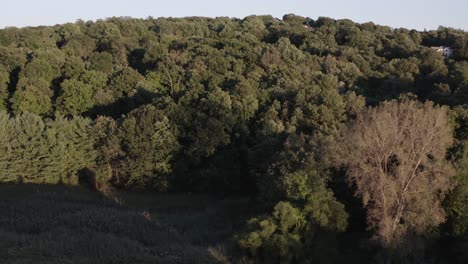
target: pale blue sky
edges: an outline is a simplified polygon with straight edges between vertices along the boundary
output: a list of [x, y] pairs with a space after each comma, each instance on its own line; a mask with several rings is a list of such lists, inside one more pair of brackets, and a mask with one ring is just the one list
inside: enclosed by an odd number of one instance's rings
[[348, 18], [358, 22], [372, 21], [379, 24], [397, 27], [415, 28], [420, 30], [427, 29], [434, 29], [441, 25], [468, 30], [468, 0], [344, 0], [340, 1], [336, 0], [236, 0], [227, 1], [221, 0], [171, 0], [167, 1], [149, 0], [134, 0], [128, 1], [118, 0], [6, 0], [0, 3], [0, 28], [11, 26], [21, 27], [26, 26], [51, 25], [68, 22], [74, 22], [78, 19], [92, 20], [114, 16], [127, 16], [145, 18], [149, 16], [156, 17], [166, 17], [203, 16], [214, 17], [218, 16], [243, 17], [254, 14], [269, 14], [281, 18], [284, 14], [292, 13], [314, 19], [320, 16], [327, 16], [335, 18]]

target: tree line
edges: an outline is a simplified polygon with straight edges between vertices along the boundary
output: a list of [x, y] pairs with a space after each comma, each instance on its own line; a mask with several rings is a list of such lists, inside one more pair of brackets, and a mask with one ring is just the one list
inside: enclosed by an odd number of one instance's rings
[[[395, 263], [425, 261], [461, 261], [466, 258], [468, 177], [467, 125], [468, 115], [468, 33], [446, 27], [424, 32], [321, 17], [315, 20], [286, 14], [282, 19], [266, 16], [251, 16], [244, 18], [115, 18], [35, 28], [5, 28], [0, 31], [0, 182], [69, 183], [89, 181], [96, 186], [112, 185], [119, 188], [201, 192], [224, 196], [240, 194], [252, 196], [258, 206], [258, 217], [252, 219], [237, 239], [241, 252], [258, 262], [275, 263], [340, 262], [360, 254], [345, 251], [350, 239], [369, 241], [365, 246], [354, 246], [357, 252], [367, 252], [376, 261], [392, 259]], [[448, 59], [432, 49], [431, 45], [453, 47], [454, 55]], [[443, 252], [434, 252], [431, 247], [448, 245]]]

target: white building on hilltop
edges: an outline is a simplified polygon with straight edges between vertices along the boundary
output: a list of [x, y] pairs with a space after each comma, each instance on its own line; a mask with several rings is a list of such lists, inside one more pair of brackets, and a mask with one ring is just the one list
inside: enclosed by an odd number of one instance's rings
[[449, 47], [441, 46], [437, 47], [431, 47], [432, 50], [434, 50], [439, 53], [446, 57], [451, 57], [453, 54], [453, 49]]

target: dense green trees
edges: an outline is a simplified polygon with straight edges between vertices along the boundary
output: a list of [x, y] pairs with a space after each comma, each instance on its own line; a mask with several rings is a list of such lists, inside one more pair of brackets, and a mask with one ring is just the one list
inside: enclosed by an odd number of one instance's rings
[[0, 110], [6, 110], [7, 108], [7, 102], [9, 94], [8, 91], [8, 87], [10, 80], [10, 76], [8, 72], [4, 67], [0, 67]]
[[[403, 231], [387, 240], [399, 239], [418, 227], [429, 227], [435, 244], [447, 238], [461, 248], [467, 233], [467, 140], [468, 48], [466, 32], [449, 28], [423, 32], [321, 17], [315, 20], [290, 14], [279, 19], [269, 16], [250, 16], [243, 19], [229, 18], [169, 18], [147, 19], [115, 18], [45, 27], [0, 29], [0, 180], [32, 182], [74, 182], [83, 171], [100, 186], [110, 184], [122, 188], [144, 188], [159, 191], [201, 191], [221, 195], [244, 194], [256, 199], [258, 215], [240, 237], [240, 246], [258, 261], [292, 263], [341, 261], [328, 256], [351, 251], [338, 245], [367, 236], [362, 210], [366, 209], [371, 218], [379, 208], [374, 196], [362, 197], [369, 203], [361, 204], [353, 198], [354, 187], [361, 196], [373, 193], [358, 183], [364, 173], [353, 174], [365, 163], [363, 146], [350, 149], [347, 154], [355, 153], [347, 163], [350, 167], [340, 167], [335, 158], [348, 146], [359, 143], [359, 133], [368, 133], [373, 124], [391, 125], [396, 115], [381, 114], [340, 140], [349, 125], [363, 120], [363, 113], [382, 112], [389, 104], [383, 101], [397, 99], [429, 100], [446, 106], [451, 119], [454, 141], [446, 156], [442, 148], [425, 158], [424, 168], [418, 166], [418, 174], [433, 168], [433, 163], [448, 160], [454, 167], [456, 176], [449, 182], [421, 181], [421, 185], [432, 183], [441, 194], [453, 187], [443, 202], [431, 192], [415, 188], [421, 195], [405, 195], [415, 207], [405, 206], [410, 212], [405, 211], [398, 224]], [[447, 212], [447, 224], [437, 226], [444, 218], [432, 218], [429, 210], [423, 210], [430, 200], [437, 205], [431, 208]], [[454, 48], [455, 55], [449, 59], [429, 48], [442, 45]], [[382, 232], [386, 224], [370, 220], [369, 227]], [[353, 176], [355, 185], [345, 186], [345, 174]], [[370, 254], [366, 247], [355, 246], [353, 250]], [[444, 123], [438, 131], [449, 131]], [[430, 253], [424, 261], [434, 261]], [[437, 114], [430, 110], [427, 119]], [[403, 163], [390, 158], [394, 165]], [[420, 122], [413, 126], [431, 124]]]
[[121, 145], [124, 156], [120, 165], [120, 170], [116, 180], [117, 184], [121, 184], [128, 187], [153, 188], [162, 191], [169, 189], [172, 167], [170, 162], [178, 150], [177, 131], [170, 122], [163, 112], [150, 105], [146, 105], [139, 108], [131, 112], [123, 122], [120, 130], [121, 136]]
[[61, 90], [61, 94], [59, 96], [56, 101], [56, 111], [64, 114], [71, 115], [79, 115], [90, 109], [93, 105], [93, 90], [92, 86], [76, 79], [70, 79], [62, 82], [60, 86]]
[[456, 171], [456, 176], [455, 176], [457, 184], [446, 200], [446, 207], [450, 218], [448, 222], [451, 234], [456, 237], [467, 239], [468, 235], [468, 167], [468, 108], [456, 107], [452, 113], [452, 116], [455, 122], [455, 126], [454, 133], [455, 143], [451, 151], [451, 160], [453, 161]]
[[91, 120], [79, 117], [68, 119], [58, 116], [54, 121], [50, 120], [44, 121], [38, 116], [31, 113], [26, 113], [11, 117], [2, 110], [1, 114], [1, 128], [2, 148], [0, 176], [2, 182], [12, 182], [16, 181], [38, 183], [77, 182], [77, 174], [79, 170], [94, 165], [95, 153], [93, 146], [94, 142], [90, 134], [91, 128]]
[[45, 116], [50, 115], [52, 111], [52, 100], [53, 92], [50, 88], [48, 83], [42, 79], [32, 80], [20, 79], [16, 90], [11, 99], [12, 108], [14, 114], [28, 113], [32, 113]]

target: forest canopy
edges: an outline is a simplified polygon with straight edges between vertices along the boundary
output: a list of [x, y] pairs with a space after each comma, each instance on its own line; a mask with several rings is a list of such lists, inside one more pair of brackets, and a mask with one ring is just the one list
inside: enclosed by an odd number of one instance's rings
[[[347, 255], [331, 257], [344, 237], [351, 238], [356, 230], [369, 236], [382, 251], [375, 257], [393, 258], [398, 263], [447, 257], [449, 264], [467, 258], [468, 210], [468, 32], [444, 27], [429, 31], [420, 31], [321, 17], [314, 19], [289, 14], [280, 19], [269, 16], [251, 16], [243, 18], [119, 18], [71, 23], [47, 27], [4, 28], [0, 32], [0, 182], [49, 183], [76, 183], [84, 180], [96, 187], [111, 185], [117, 188], [172, 192], [203, 192], [222, 196], [247, 195], [256, 201], [259, 213], [238, 238], [239, 249], [253, 260], [268, 263], [307, 263], [312, 259], [340, 263]], [[449, 241], [446, 256], [432, 256], [427, 241]], [[447, 47], [454, 51], [450, 57], [442, 54], [433, 47]]]

